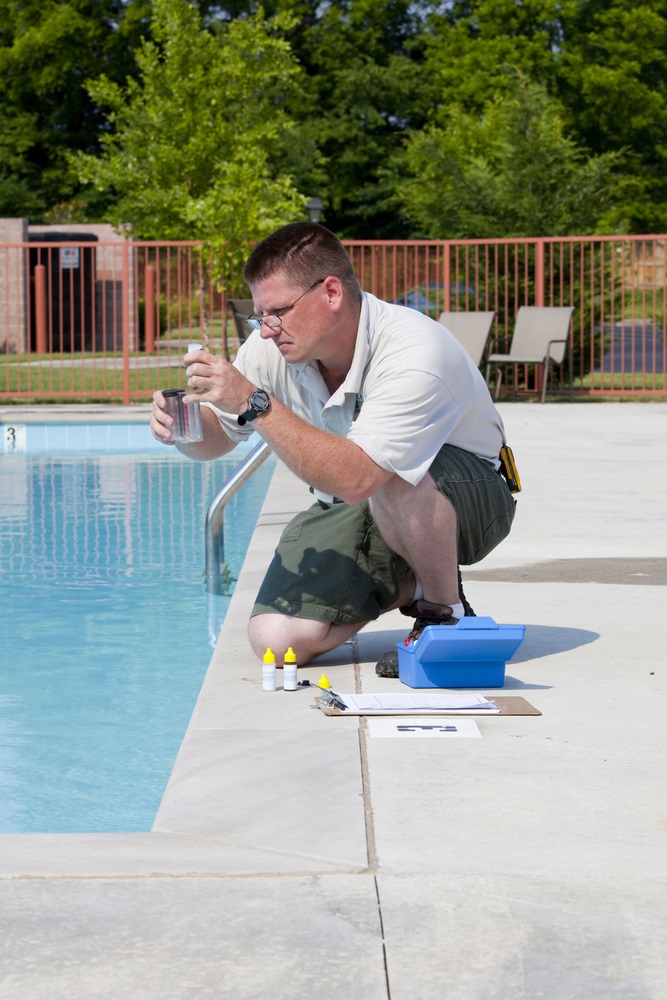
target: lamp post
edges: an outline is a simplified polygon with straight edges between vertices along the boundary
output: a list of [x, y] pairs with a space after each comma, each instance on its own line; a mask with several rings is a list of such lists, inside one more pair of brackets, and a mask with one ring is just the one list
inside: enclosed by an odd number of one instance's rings
[[315, 194], [306, 204], [309, 216], [311, 222], [318, 223], [320, 219], [324, 206], [322, 200]]

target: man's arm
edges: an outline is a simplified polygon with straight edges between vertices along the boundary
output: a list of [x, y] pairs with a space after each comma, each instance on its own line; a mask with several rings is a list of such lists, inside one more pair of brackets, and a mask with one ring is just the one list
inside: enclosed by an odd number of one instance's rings
[[[269, 411], [253, 420], [253, 426], [289, 468], [301, 479], [318, 490], [352, 504], [368, 498], [394, 475], [380, 467], [356, 444], [346, 439], [315, 427], [300, 418], [281, 402], [272, 397]], [[248, 397], [255, 389], [264, 387], [254, 385], [232, 364], [205, 351], [186, 355], [188, 386], [198, 391], [185, 398], [186, 402], [210, 402], [226, 412], [240, 414], [246, 410]], [[206, 429], [202, 444], [178, 445], [190, 457], [204, 459], [217, 457], [229, 450], [217, 451], [221, 440], [231, 441], [220, 427], [221, 438], [212, 438], [209, 446]], [[218, 423], [211, 411], [204, 407], [202, 411]]]
[[269, 410], [254, 421], [255, 428], [283, 461], [299, 478], [323, 493], [331, 495], [352, 504], [368, 499], [394, 475], [377, 465], [359, 446], [345, 438], [314, 427], [297, 416], [280, 402], [272, 398], [272, 404]]

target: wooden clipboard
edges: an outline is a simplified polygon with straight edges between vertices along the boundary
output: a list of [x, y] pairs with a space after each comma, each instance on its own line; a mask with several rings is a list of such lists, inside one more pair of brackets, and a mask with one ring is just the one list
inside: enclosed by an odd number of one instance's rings
[[314, 704], [327, 716], [349, 717], [354, 716], [392, 716], [410, 717], [414, 716], [465, 717], [473, 716], [478, 717], [496, 718], [500, 716], [542, 716], [541, 712], [520, 696], [485, 694], [484, 698], [496, 705], [500, 712], [492, 714], [483, 709], [478, 710], [454, 711], [431, 709], [415, 709], [408, 711], [366, 712], [349, 709], [343, 710], [329, 706], [321, 705], [320, 698], [316, 698]]

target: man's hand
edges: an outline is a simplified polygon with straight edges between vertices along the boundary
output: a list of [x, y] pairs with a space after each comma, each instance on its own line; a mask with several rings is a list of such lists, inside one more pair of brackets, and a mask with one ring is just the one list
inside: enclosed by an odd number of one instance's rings
[[[201, 409], [203, 436], [203, 441], [188, 443], [174, 442], [173, 437], [174, 419], [166, 412], [166, 401], [162, 391], [158, 390], [153, 394], [153, 403], [149, 425], [154, 438], [165, 445], [176, 446], [180, 452], [195, 460], [204, 461], [212, 460], [228, 453], [235, 447], [235, 442], [226, 435], [214, 413], [207, 406]], [[209, 383], [212, 390], [205, 392], [198, 392], [182, 397], [185, 403], [197, 403], [209, 399], [213, 401], [220, 397], [213, 392], [216, 382], [250, 386], [248, 396], [255, 387], [237, 372], [240, 382], [229, 375], [228, 369], [235, 371], [227, 362], [223, 361], [218, 365], [213, 355], [202, 351], [194, 351], [185, 356], [184, 363], [189, 375], [192, 371], [192, 359], [197, 359], [198, 363], [194, 367], [199, 370], [192, 373], [193, 377], [188, 378], [189, 388], [194, 388], [203, 383]], [[236, 412], [241, 412], [245, 407], [247, 397], [242, 397]], [[221, 374], [215, 375], [213, 370], [219, 367]], [[205, 374], [199, 374], [202, 369]]]
[[186, 368], [187, 388], [194, 391], [184, 399], [185, 403], [202, 402], [210, 402], [226, 412], [240, 414], [246, 410], [248, 396], [258, 387], [246, 379], [237, 368], [225, 360], [203, 350], [188, 352], [184, 358], [184, 367]]
[[163, 393], [158, 389], [153, 395], [153, 403], [150, 420], [150, 427], [153, 437], [160, 442], [166, 445], [174, 445], [172, 430], [174, 422], [173, 418], [166, 413], [166, 402]]

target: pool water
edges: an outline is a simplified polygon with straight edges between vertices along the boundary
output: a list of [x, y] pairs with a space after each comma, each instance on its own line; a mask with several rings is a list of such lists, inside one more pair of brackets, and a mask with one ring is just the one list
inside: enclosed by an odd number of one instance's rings
[[[52, 453], [0, 454], [0, 833], [133, 832], [150, 830], [209, 662], [229, 597], [211, 598], [204, 586], [204, 516], [211, 499], [244, 456], [235, 455], [214, 463], [192, 463], [169, 448], [131, 454]], [[231, 577], [237, 577], [275, 464], [269, 459], [232, 500], [225, 510], [225, 554]]]

